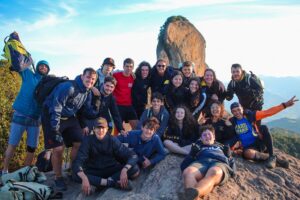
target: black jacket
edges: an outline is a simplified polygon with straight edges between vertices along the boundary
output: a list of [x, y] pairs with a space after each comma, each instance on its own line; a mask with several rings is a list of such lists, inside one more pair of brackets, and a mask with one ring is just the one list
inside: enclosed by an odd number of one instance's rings
[[150, 86], [150, 79], [135, 78], [132, 89], [132, 103], [138, 115], [139, 118], [144, 110], [147, 104], [148, 96], [148, 89]]
[[180, 131], [180, 129], [177, 125], [176, 127], [170, 126], [170, 122], [169, 125], [164, 135], [164, 140], [166, 140], [167, 139], [179, 144], [181, 147], [192, 144], [194, 142], [199, 138], [197, 134], [198, 133], [198, 129], [197, 125], [195, 125], [192, 127], [188, 127], [187, 125], [183, 124], [183, 127]]
[[211, 121], [213, 120], [209, 119], [204, 123], [206, 124], [210, 124], [214, 127], [215, 131], [215, 133], [216, 141], [223, 144], [228, 140], [234, 138], [235, 136], [235, 131], [234, 126], [228, 126], [225, 124], [225, 120], [221, 119], [220, 118], [217, 122], [213, 122]]
[[153, 67], [151, 71], [151, 74], [150, 85], [152, 93], [157, 92], [163, 93], [164, 85], [169, 83], [170, 80], [172, 76], [174, 70], [173, 67], [169, 66], [168, 66], [163, 76], [159, 76], [158, 72], [157, 71], [156, 67]]
[[119, 163], [124, 164], [128, 164], [132, 166], [137, 165], [138, 158], [134, 151], [130, 150], [120, 142], [117, 138], [112, 136], [108, 134], [101, 140], [97, 139], [96, 135], [93, 134], [86, 137], [83, 141], [80, 147], [75, 160], [72, 165], [72, 170], [75, 175], [82, 169], [103, 170], [114, 166]]
[[243, 76], [242, 80], [238, 81], [231, 80], [229, 84], [228, 83], [226, 98], [227, 100], [231, 100], [233, 97], [234, 93], [236, 94], [238, 98], [240, 103], [243, 107], [244, 109], [255, 110], [262, 110], [262, 107], [264, 103], [263, 94], [263, 89], [262, 87], [254, 77], [250, 74], [243, 71]]
[[173, 88], [175, 87], [171, 84], [169, 84], [165, 86], [164, 91], [165, 101], [165, 105], [169, 112], [171, 112], [176, 106], [181, 105], [186, 105], [186, 98], [187, 90], [185, 87], [181, 86], [177, 88]]

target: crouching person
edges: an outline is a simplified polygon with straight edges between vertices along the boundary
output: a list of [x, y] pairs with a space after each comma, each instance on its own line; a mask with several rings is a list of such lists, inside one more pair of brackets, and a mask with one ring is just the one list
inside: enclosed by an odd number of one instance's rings
[[186, 157], [181, 166], [183, 173], [184, 186], [185, 188], [184, 193], [179, 194], [181, 195], [180, 199], [197, 199], [201, 197], [210, 193], [216, 185], [221, 185], [225, 183], [228, 179], [230, 175], [233, 171], [229, 165], [229, 161], [230, 151], [229, 147], [220, 144], [215, 142], [215, 132], [214, 128], [210, 125], [206, 125], [200, 128], [200, 140], [193, 144], [190, 154]]
[[[72, 165], [73, 179], [78, 182], [82, 182], [82, 190], [84, 194], [89, 195], [91, 191], [91, 185], [98, 187], [112, 187], [125, 190], [132, 190], [127, 178], [136, 178], [139, 174], [139, 169], [137, 165], [138, 158], [136, 154], [125, 146], [116, 138], [107, 133], [108, 129], [108, 125], [106, 119], [100, 117], [95, 123], [94, 134], [87, 136], [82, 142], [75, 160]], [[127, 163], [118, 162], [122, 160]]]
[[160, 138], [156, 133], [157, 130], [159, 126], [159, 122], [157, 118], [153, 117], [149, 118], [151, 119], [147, 119], [143, 122], [142, 126], [142, 130], [136, 130], [128, 132], [128, 135], [119, 135], [118, 138], [122, 143], [127, 143], [129, 148], [133, 148], [133, 149], [138, 156], [138, 164], [144, 168], [149, 168], [147, 167], [153, 166], [165, 158], [166, 152], [165, 154], [164, 148], [162, 142]]

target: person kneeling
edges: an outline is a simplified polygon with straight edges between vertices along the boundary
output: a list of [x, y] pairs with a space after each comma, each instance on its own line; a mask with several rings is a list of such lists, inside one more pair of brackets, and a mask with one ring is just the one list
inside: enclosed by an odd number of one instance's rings
[[214, 186], [224, 184], [228, 180], [230, 175], [233, 171], [229, 164], [230, 150], [228, 146], [223, 146], [222, 144], [215, 142], [215, 132], [214, 128], [210, 125], [206, 125], [200, 128], [200, 140], [193, 144], [190, 154], [185, 158], [181, 165], [181, 168], [183, 172], [183, 177], [185, 189], [180, 199], [197, 199], [209, 193], [213, 190]]
[[[100, 117], [96, 122], [94, 128], [94, 134], [87, 136], [83, 141], [81, 145], [76, 158], [72, 165], [73, 177], [74, 180], [82, 183], [82, 190], [84, 194], [89, 195], [91, 191], [91, 185], [100, 188], [101, 186], [112, 187], [124, 190], [132, 190], [127, 178], [136, 178], [139, 174], [139, 169], [137, 165], [138, 157], [134, 152], [125, 146], [116, 138], [107, 133], [108, 127], [106, 119]], [[127, 163], [119, 163], [120, 159]]]

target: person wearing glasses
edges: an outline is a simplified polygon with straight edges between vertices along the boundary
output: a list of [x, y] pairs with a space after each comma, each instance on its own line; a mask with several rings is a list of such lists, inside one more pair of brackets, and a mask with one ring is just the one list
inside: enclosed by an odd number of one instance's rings
[[150, 85], [152, 93], [156, 92], [163, 93], [164, 86], [169, 83], [170, 78], [171, 79], [174, 69], [173, 67], [169, 66], [167, 66], [167, 61], [163, 59], [158, 59], [156, 63], [152, 69], [151, 72]]

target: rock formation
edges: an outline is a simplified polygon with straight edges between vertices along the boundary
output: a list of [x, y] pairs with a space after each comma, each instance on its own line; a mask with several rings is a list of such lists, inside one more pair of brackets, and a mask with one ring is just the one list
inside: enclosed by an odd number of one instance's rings
[[[275, 153], [281, 158], [289, 160], [290, 164], [290, 168], [286, 169], [278, 167], [270, 170], [264, 167], [264, 163], [256, 163], [245, 160], [239, 157], [236, 158], [237, 168], [237, 173], [235, 177], [230, 179], [226, 184], [215, 188], [213, 192], [204, 198], [209, 200], [218, 199], [222, 199], [226, 200], [237, 199], [241, 200], [248, 199], [300, 199], [300, 172], [299, 168], [300, 164], [299, 160], [287, 154], [275, 150]], [[101, 192], [96, 192], [87, 197], [81, 194], [81, 185], [69, 181], [69, 187], [68, 191], [64, 193], [64, 199], [72, 199], [81, 200], [85, 199], [98, 200], [115, 200], [119, 199], [128, 200], [156, 200], [160, 199], [167, 200], [178, 200], [177, 193], [183, 189], [183, 185], [179, 165], [184, 158], [172, 155], [168, 155], [162, 162], [149, 171], [143, 171], [141, 175], [138, 179], [133, 181], [134, 190], [130, 192], [126, 192], [113, 189], [108, 189]]]
[[201, 34], [187, 19], [181, 16], [173, 16], [169, 17], [161, 28], [158, 39], [158, 43], [156, 51], [157, 58], [163, 58], [167, 60], [172, 67], [177, 67], [181, 63], [188, 60], [195, 63], [195, 71], [198, 75], [202, 76], [206, 68], [205, 59], [205, 48], [206, 46], [204, 37]]

